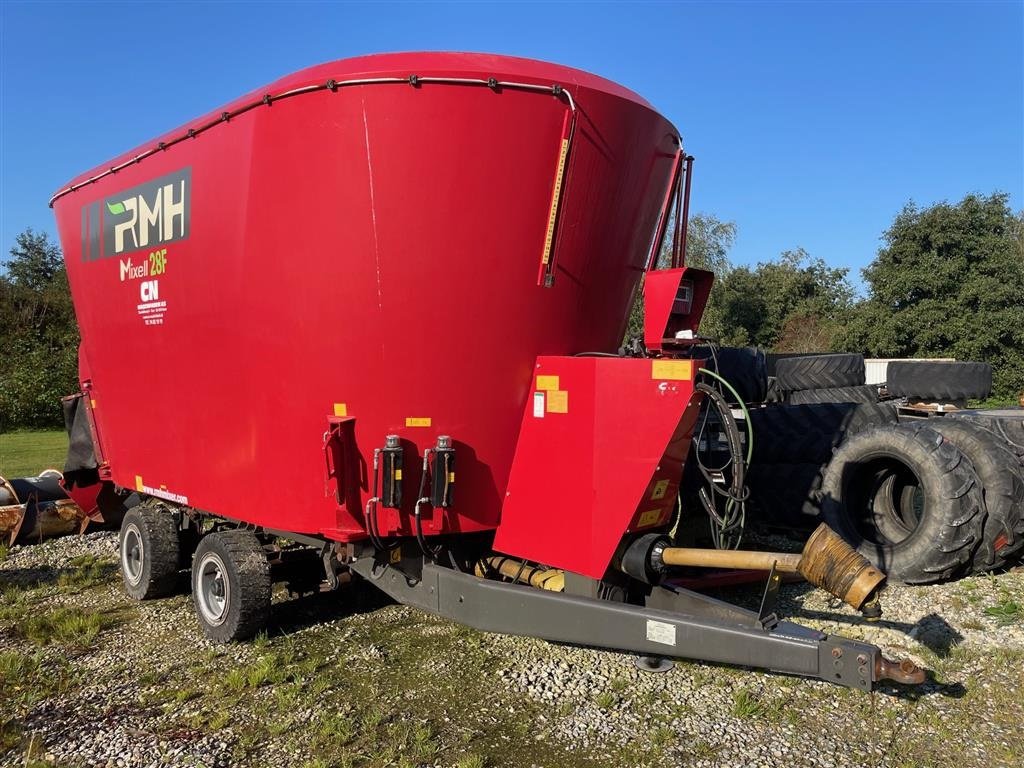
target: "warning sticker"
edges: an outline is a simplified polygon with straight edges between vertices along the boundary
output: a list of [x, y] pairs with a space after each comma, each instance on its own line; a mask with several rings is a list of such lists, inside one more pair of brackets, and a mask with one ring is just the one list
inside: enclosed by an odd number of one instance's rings
[[638, 520], [637, 527], [640, 528], [656, 525], [661, 519], [663, 513], [662, 509], [658, 508], [647, 511], [641, 514]]
[[407, 417], [405, 421], [406, 427], [430, 427], [432, 422], [431, 417]]
[[548, 392], [547, 400], [547, 411], [551, 413], [568, 413], [568, 392], [564, 390], [555, 390]]
[[537, 389], [546, 391], [559, 389], [559, 376], [555, 375], [537, 375]]
[[676, 643], [676, 627], [671, 624], [654, 620], [647, 620], [646, 625], [646, 637], [648, 641], [654, 642], [675, 647]]
[[671, 380], [683, 380], [688, 381], [693, 378], [693, 362], [690, 360], [681, 360], [657, 359], [652, 361], [652, 379]]
[[656, 482], [650, 497], [651, 500], [660, 500], [665, 497], [670, 480], [664, 479]]

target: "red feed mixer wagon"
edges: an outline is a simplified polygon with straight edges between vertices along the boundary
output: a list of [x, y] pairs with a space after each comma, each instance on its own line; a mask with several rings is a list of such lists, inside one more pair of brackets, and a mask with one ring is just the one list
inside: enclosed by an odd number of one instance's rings
[[[207, 636], [224, 641], [251, 636], [269, 620], [271, 581], [288, 581], [295, 591], [332, 588], [361, 577], [397, 600], [487, 630], [618, 649], [650, 657], [683, 657], [769, 668], [870, 690], [879, 679], [917, 680], [919, 671], [885, 661], [877, 647], [779, 621], [769, 607], [779, 571], [795, 570], [859, 608], [875, 609], [883, 576], [824, 528], [801, 555], [673, 548], [680, 483], [701, 401], [723, 402], [719, 383], [691, 354], [712, 275], [683, 265], [690, 164], [676, 128], [633, 92], [592, 74], [544, 62], [481, 54], [419, 53], [369, 56], [320, 65], [286, 77], [77, 178], [53, 197], [81, 334], [80, 393], [67, 401], [77, 458], [68, 474], [71, 483], [105, 482], [141, 501], [123, 516], [120, 551], [125, 588], [136, 599], [172, 592], [180, 568], [190, 565], [197, 616]], [[745, 611], [680, 587], [673, 579], [685, 565], [771, 569], [762, 611]], [[645, 290], [645, 348], [630, 355], [617, 351], [640, 280]], [[672, 242], [671, 266], [658, 270], [656, 257], [666, 239]]]

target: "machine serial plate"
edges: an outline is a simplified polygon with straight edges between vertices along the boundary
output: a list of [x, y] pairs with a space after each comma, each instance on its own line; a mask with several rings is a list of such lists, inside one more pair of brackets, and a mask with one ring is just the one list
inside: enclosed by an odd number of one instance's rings
[[649, 641], [672, 646], [676, 646], [676, 627], [671, 624], [649, 619], [646, 623], [646, 632], [647, 640]]

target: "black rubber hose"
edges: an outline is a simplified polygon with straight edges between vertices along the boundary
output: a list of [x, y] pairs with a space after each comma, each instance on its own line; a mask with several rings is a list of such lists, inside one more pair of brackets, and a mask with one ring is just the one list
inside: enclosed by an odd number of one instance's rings
[[422, 473], [416, 502], [414, 508], [414, 523], [416, 540], [424, 556], [434, 561], [443, 548], [440, 544], [437, 548], [431, 548], [428, 544], [423, 533], [421, 518], [419, 512], [421, 500], [423, 499], [426, 488], [426, 483], [429, 467], [426, 462]]
[[[745, 503], [750, 492], [745, 486], [746, 464], [740, 433], [733, 417], [730, 405], [722, 393], [715, 387], [699, 381], [694, 388], [705, 395], [713, 407], [718, 411], [730, 453], [731, 481], [728, 490], [719, 489], [710, 472], [701, 462], [698, 454], [698, 466], [707, 481], [707, 486], [700, 489], [698, 497], [712, 521], [712, 535], [716, 548], [737, 548], [740, 543], [745, 523]], [[726, 515], [719, 514], [713, 498], [714, 492], [728, 498]], [[739, 530], [734, 540], [732, 535]], [[706, 488], [711, 487], [711, 494]]]

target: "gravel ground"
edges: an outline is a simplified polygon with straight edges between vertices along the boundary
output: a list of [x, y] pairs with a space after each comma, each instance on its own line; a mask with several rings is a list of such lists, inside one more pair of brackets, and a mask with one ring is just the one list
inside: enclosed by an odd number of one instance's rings
[[[783, 586], [779, 613], [804, 624], [877, 643], [891, 657], [907, 656], [934, 672], [929, 682], [913, 690], [893, 686], [868, 695], [819, 682], [721, 666], [679, 662], [665, 675], [639, 672], [628, 655], [480, 633], [379, 599], [364, 585], [340, 594], [293, 600], [276, 594], [273, 632], [248, 644], [214, 646], [201, 638], [187, 594], [139, 604], [123, 596], [115, 566], [116, 534], [101, 532], [12, 549], [0, 564], [0, 719], [3, 723], [0, 765], [121, 766], [393, 765], [458, 766], [768, 766], [784, 761], [800, 766], [1019, 766], [1024, 756], [1024, 573], [1012, 572], [929, 587], [890, 587], [883, 596], [884, 620], [871, 624], [802, 583]], [[735, 588], [717, 596], [749, 606], [760, 598], [755, 588]], [[71, 611], [79, 622], [60, 625]]]

